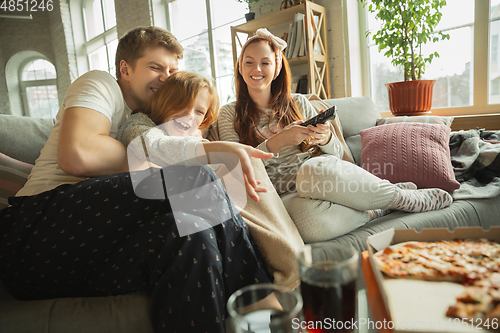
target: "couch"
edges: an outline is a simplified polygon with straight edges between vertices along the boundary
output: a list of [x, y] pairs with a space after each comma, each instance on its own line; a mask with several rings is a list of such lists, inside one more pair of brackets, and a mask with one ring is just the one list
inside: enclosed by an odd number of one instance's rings
[[[73, 298], [32, 301], [19, 301], [13, 298], [0, 282], [0, 332], [5, 333], [43, 332], [56, 333], [65, 332], [114, 333], [131, 333], [152, 332], [150, 321], [148, 292], [139, 292], [118, 296], [87, 298]], [[338, 235], [329, 241], [353, 246], [359, 250], [365, 250], [366, 246], [365, 240], [369, 236], [389, 228], [402, 229], [416, 229], [444, 227], [452, 229], [457, 227], [480, 226], [486, 229], [495, 225], [500, 225], [500, 196], [488, 199], [457, 200], [450, 206], [442, 210], [422, 213], [413, 213], [395, 212], [372, 221], [343, 235]], [[14, 193], [17, 186], [21, 186], [29, 172], [30, 164], [34, 163], [54, 123], [54, 119], [37, 119], [5, 115], [0, 115], [0, 128], [2, 135], [0, 145], [0, 173], [0, 184], [10, 183], [10, 190]], [[380, 115], [370, 97], [354, 97], [324, 101], [330, 104], [336, 104], [345, 140], [350, 149], [355, 161], [359, 164], [361, 152], [360, 131], [375, 125]], [[310, 208], [310, 214], [315, 214], [315, 210]], [[349, 221], [338, 221], [338, 223], [349, 223]], [[6, 203], [0, 201], [0, 208]]]

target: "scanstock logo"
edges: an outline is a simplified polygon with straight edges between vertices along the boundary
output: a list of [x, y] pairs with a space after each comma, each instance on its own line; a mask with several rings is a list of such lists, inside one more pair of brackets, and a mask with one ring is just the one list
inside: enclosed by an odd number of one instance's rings
[[229, 219], [232, 214], [236, 214], [247, 204], [247, 197], [241, 164], [237, 156], [231, 153], [211, 152], [209, 156], [211, 162], [210, 166], [200, 165], [200, 161], [208, 160], [203, 149], [190, 158], [186, 158], [183, 148], [181, 154], [171, 154], [179, 149], [175, 147], [184, 147], [186, 143], [185, 137], [170, 136], [168, 140], [163, 137], [167, 135], [161, 125], [149, 130], [131, 141], [127, 148], [128, 161], [131, 178], [135, 194], [140, 198], [156, 200], [167, 199], [172, 209], [178, 230], [180, 236], [186, 236], [212, 227]]

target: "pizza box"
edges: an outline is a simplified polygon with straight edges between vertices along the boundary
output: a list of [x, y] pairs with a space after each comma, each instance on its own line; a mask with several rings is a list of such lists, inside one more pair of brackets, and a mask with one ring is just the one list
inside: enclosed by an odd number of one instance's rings
[[481, 332], [499, 331], [500, 325], [498, 321], [488, 323], [490, 330], [486, 326], [481, 327], [479, 318], [471, 321], [447, 317], [445, 313], [449, 306], [455, 304], [456, 298], [465, 289], [461, 284], [450, 282], [438, 282], [404, 279], [396, 279], [385, 276], [377, 267], [373, 258], [374, 253], [390, 245], [411, 241], [437, 241], [442, 240], [486, 238], [500, 242], [500, 227], [492, 227], [486, 231], [479, 227], [465, 227], [463, 228], [456, 228], [453, 232], [446, 228], [440, 228], [424, 229], [420, 232], [413, 229], [390, 229], [367, 238], [370, 263], [379, 287], [383, 302], [390, 317], [386, 323], [371, 323], [374, 327], [378, 328], [382, 326], [391, 329], [395, 332]]

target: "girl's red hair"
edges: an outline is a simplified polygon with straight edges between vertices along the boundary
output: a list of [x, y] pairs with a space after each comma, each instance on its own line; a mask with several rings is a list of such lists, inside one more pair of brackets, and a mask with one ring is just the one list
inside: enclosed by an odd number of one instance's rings
[[201, 122], [199, 129], [203, 129], [209, 126], [216, 118], [219, 108], [219, 99], [216, 91], [211, 84], [209, 80], [200, 74], [180, 71], [169, 76], [161, 87], [156, 91], [143, 109], [135, 110], [133, 113], [141, 112], [147, 114], [158, 126], [162, 123], [164, 119], [175, 119], [184, 116], [181, 111], [193, 105], [199, 93], [203, 89], [208, 89], [210, 102], [202, 124]]

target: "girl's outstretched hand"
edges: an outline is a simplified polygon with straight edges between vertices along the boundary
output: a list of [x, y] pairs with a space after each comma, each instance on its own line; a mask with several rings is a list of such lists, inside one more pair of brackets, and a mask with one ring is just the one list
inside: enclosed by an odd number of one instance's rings
[[313, 132], [307, 127], [301, 126], [304, 121], [302, 120], [298, 120], [293, 122], [284, 128], [278, 133], [269, 139], [267, 140], [267, 144], [268, 150], [276, 154], [284, 147], [289, 146], [297, 146], [303, 141], [312, 136]]
[[250, 159], [252, 157], [262, 159], [268, 159], [274, 156], [272, 153], [267, 153], [247, 145], [234, 142], [218, 141], [214, 142], [203, 142], [202, 144], [208, 159], [208, 164], [225, 164], [228, 170], [233, 170], [240, 161], [246, 188], [248, 195], [254, 200], [258, 202], [259, 198], [257, 192], [267, 192], [267, 189], [259, 186], [260, 182], [255, 179], [254, 171]]

